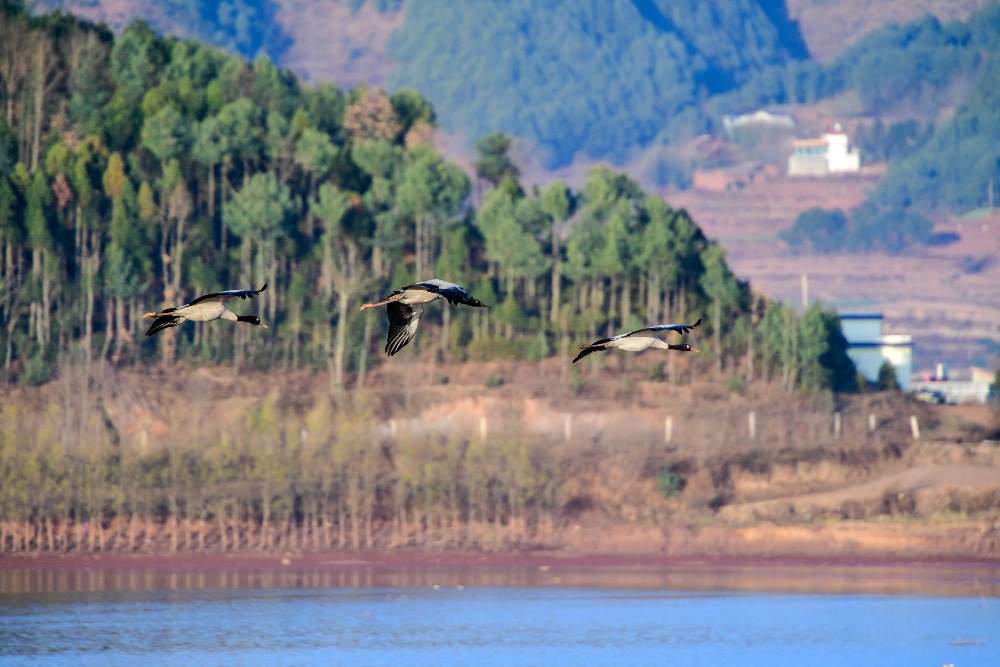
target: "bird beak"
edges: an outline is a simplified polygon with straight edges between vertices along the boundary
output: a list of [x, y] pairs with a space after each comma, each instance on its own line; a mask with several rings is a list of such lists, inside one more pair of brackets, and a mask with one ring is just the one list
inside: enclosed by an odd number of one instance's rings
[[263, 328], [267, 329], [269, 328], [266, 324], [262, 323], [259, 325]]
[[695, 352], [699, 352], [701, 351], [697, 349], [692, 347], [690, 351]]

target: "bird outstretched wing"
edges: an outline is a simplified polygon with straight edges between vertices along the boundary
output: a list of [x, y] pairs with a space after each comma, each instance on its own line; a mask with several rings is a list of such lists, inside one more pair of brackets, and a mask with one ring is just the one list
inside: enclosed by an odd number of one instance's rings
[[691, 329], [697, 327], [701, 324], [702, 320], [700, 317], [693, 325], [677, 324], [665, 324], [652, 326], [614, 336], [609, 340], [616, 340], [627, 337], [637, 335], [655, 335], [656, 332], [665, 331], [675, 331], [684, 334], [689, 333]]
[[243, 299], [252, 298], [267, 289], [267, 283], [258, 290], [229, 290], [200, 296], [195, 299], [181, 308], [205, 302], [218, 301], [226, 301], [233, 298], [239, 298]]
[[470, 295], [464, 288], [457, 284], [440, 279], [432, 279], [409, 286], [403, 289], [424, 289], [438, 294], [452, 304], [460, 304], [475, 307], [490, 307]]
[[575, 363], [581, 359], [595, 352], [605, 352], [611, 349], [611, 348], [604, 346], [599, 346], [600, 343], [608, 342], [609, 339], [603, 339], [590, 345], [582, 345], [580, 351], [571, 363]]
[[[150, 328], [144, 336], [148, 337], [153, 335], [164, 329], [181, 325], [187, 320], [184, 316], [175, 316], [166, 315], [156, 318]], [[165, 312], [176, 309], [166, 309]]]
[[387, 304], [387, 311], [389, 323], [389, 329], [385, 348], [385, 352], [388, 356], [392, 356], [410, 342], [415, 335], [423, 309], [423, 304], [408, 305], [395, 301]]

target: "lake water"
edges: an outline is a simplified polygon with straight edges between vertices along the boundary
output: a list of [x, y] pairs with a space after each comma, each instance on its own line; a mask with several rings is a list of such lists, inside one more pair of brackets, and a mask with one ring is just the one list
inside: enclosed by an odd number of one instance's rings
[[278, 665], [387, 666], [494, 665], [723, 666], [916, 666], [997, 667], [1000, 663], [1000, 601], [996, 570], [970, 574], [966, 571], [899, 572], [890, 568], [768, 569], [575, 570], [555, 568], [451, 570], [421, 569], [319, 571], [245, 570], [0, 572], [0, 665]]

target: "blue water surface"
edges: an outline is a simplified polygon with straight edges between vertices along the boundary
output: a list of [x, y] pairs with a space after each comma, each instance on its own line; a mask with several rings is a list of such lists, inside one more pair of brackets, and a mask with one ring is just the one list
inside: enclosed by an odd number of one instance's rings
[[717, 666], [918, 666], [995, 667], [1000, 665], [1000, 601], [994, 598], [888, 595], [771, 593], [765, 592], [592, 590], [584, 588], [482, 587], [435, 588], [306, 588], [175, 590], [128, 590], [0, 595], [0, 665], [236, 665], [423, 666], [464, 665], [483, 667], [498, 665]]

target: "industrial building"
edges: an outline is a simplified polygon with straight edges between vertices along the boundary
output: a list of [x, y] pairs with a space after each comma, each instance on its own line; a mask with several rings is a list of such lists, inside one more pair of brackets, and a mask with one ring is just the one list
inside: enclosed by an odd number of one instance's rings
[[861, 374], [871, 382], [877, 381], [880, 368], [885, 362], [889, 362], [895, 370], [898, 384], [903, 391], [911, 391], [912, 358], [914, 344], [911, 334], [883, 334], [883, 314], [879, 312], [839, 312], [843, 333], [848, 343], [848, 354]]

